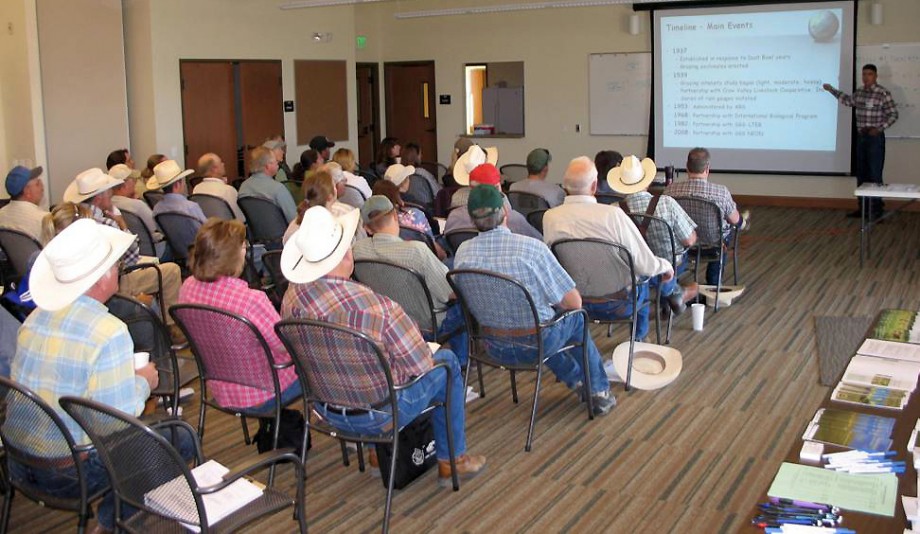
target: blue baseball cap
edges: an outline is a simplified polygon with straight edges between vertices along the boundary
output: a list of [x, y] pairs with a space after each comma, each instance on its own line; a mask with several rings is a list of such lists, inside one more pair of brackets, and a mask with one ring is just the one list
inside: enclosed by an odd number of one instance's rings
[[15, 166], [7, 175], [5, 183], [6, 190], [11, 197], [16, 197], [22, 193], [29, 181], [38, 177], [42, 174], [43, 170], [41, 166], [31, 169], [31, 170], [23, 166]]

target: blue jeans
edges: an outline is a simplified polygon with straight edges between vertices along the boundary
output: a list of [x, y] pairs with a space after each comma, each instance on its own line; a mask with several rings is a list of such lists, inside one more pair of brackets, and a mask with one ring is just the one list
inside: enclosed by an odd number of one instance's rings
[[[583, 302], [583, 306], [591, 319], [602, 320], [609, 320], [630, 319], [633, 312], [631, 302], [625, 299], [623, 300], [616, 300], [600, 303]], [[642, 305], [648, 300], [649, 284], [642, 284], [637, 287], [638, 292], [637, 297], [638, 307], [635, 340], [642, 340], [648, 335], [649, 325], [649, 307]], [[671, 284], [677, 284], [672, 278]], [[671, 288], [671, 293], [675, 289]]]
[[[447, 442], [447, 424], [451, 427], [456, 457], [466, 452], [465, 425], [465, 392], [463, 386], [463, 380], [457, 358], [450, 349], [440, 349], [433, 356], [435, 363], [446, 362], [450, 367], [451, 391], [451, 412], [447, 414], [445, 408], [440, 406], [433, 410], [432, 418], [436, 455], [439, 460], [449, 460], [449, 452]], [[408, 388], [397, 393], [397, 404], [400, 424], [404, 426], [413, 420], [434, 401], [446, 402], [447, 374], [441, 367], [433, 371]], [[319, 403], [314, 408], [328, 423], [344, 432], [351, 432], [370, 435], [379, 434], [390, 429], [392, 424], [392, 417], [388, 414], [373, 411], [362, 415], [345, 415], [333, 408]]]
[[[718, 284], [719, 278], [723, 268], [723, 262], [720, 262], [718, 257], [715, 260], [711, 261], [707, 264], [706, 275], [706, 284], [714, 286]], [[732, 232], [727, 235], [723, 235], [723, 241], [724, 245], [727, 249], [723, 257], [722, 256], [723, 261], [728, 258], [728, 254], [733, 245], [733, 236], [737, 239], [737, 232]], [[739, 213], [739, 220], [737, 224], [739, 228], [743, 224], [744, 220]]]
[[[857, 186], [867, 183], [882, 184], [886, 142], [884, 133], [880, 131], [879, 135], [873, 136], [866, 134], [858, 134], [856, 148], [857, 180]], [[869, 198], [867, 202], [871, 213], [881, 213], [883, 206], [882, 198]]]
[[[459, 303], [455, 303], [448, 308], [445, 316], [438, 329], [437, 338], [446, 335], [456, 330], [457, 334], [449, 338], [448, 341], [450, 348], [458, 358], [460, 366], [465, 367], [468, 360], [469, 348], [469, 340], [464, 317], [461, 307]], [[430, 338], [425, 341], [435, 341]]]
[[[26, 485], [38, 488], [57, 498], [79, 498], [80, 486], [76, 467], [38, 469], [24, 465], [10, 459], [9, 463], [11, 479], [22, 482]], [[110, 486], [106, 468], [95, 449], [83, 460], [84, 474], [86, 478], [87, 495], [90, 496]], [[114, 492], [108, 491], [102, 499], [97, 509], [97, 521], [104, 529], [114, 530]], [[195, 450], [192, 438], [188, 433], [180, 430], [175, 433], [178, 440], [177, 449], [181, 456], [188, 461], [194, 457]], [[121, 513], [123, 519], [129, 518], [136, 513], [137, 509], [122, 502]], [[156, 430], [169, 441], [172, 434], [168, 428]]]
[[[522, 338], [512, 338], [509, 343], [502, 342], [501, 338], [490, 338], [486, 340], [486, 348], [492, 357], [510, 364], [534, 363], [538, 356], [534, 336], [526, 336]], [[562, 347], [574, 342], [581, 342], [584, 328], [584, 319], [582, 315], [572, 315], [549, 328], [543, 330], [543, 340], [544, 354], [549, 354], [557, 351]], [[577, 348], [556, 354], [547, 360], [546, 364], [559, 380], [563, 382], [572, 390], [585, 379], [582, 367], [582, 352]], [[588, 364], [590, 369], [591, 389], [592, 394], [602, 393], [609, 390], [609, 382], [599, 353], [589, 333], [587, 337]]]
[[[302, 388], [299, 380], [294, 380], [281, 394], [281, 407], [283, 408], [302, 395]], [[243, 409], [241, 410], [260, 412], [274, 411], [276, 398], [273, 397], [265, 401], [259, 405]]]

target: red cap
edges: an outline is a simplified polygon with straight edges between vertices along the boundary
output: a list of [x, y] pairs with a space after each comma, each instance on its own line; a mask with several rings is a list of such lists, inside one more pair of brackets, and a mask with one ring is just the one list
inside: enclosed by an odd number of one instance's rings
[[494, 165], [487, 163], [477, 166], [469, 175], [470, 182], [475, 182], [486, 185], [499, 186], [501, 178], [499, 170]]

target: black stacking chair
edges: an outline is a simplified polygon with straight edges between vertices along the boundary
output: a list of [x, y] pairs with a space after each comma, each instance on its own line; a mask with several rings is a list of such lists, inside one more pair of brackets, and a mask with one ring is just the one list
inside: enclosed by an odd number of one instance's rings
[[[639, 229], [643, 237], [655, 256], [666, 259], [670, 262], [677, 278], [677, 269], [676, 238], [670, 224], [665, 220], [657, 216], [640, 213], [630, 213], [628, 214]], [[664, 250], [657, 250], [658, 243], [654, 240], [649, 239], [649, 234], [667, 235], [670, 245]], [[666, 307], [668, 316], [665, 344], [670, 344], [673, 315], [670, 306]], [[660, 319], [660, 310], [655, 312], [656, 335], [659, 343], [661, 342]], [[656, 307], [660, 308], [660, 284], [655, 299]]]
[[638, 285], [649, 283], [637, 279], [632, 256], [628, 249], [618, 244], [598, 239], [565, 239], [553, 243], [551, 248], [553, 253], [574, 281], [583, 301], [601, 303], [616, 301], [628, 301], [632, 307], [631, 318], [613, 320], [592, 316], [590, 312], [585, 313], [595, 323], [608, 324], [608, 337], [614, 324], [628, 324], [630, 328], [629, 366], [625, 380], [625, 388], [628, 392], [631, 376], [639, 306], [649, 306], [648, 302], [640, 304], [638, 300]]
[[416, 271], [388, 261], [380, 260], [354, 260], [354, 276], [356, 280], [368, 286], [376, 292], [386, 296], [399, 304], [403, 309], [418, 325], [426, 340], [443, 342], [435, 338], [438, 330], [436, 317], [438, 313], [445, 313], [447, 309], [436, 309], [429, 290], [422, 275]]
[[184, 268], [188, 257], [190, 247], [194, 244], [196, 235], [202, 223], [194, 217], [183, 213], [166, 212], [155, 215], [155, 219], [165, 236], [172, 253], [172, 260]]
[[452, 230], [444, 234], [444, 237], [450, 247], [453, 254], [455, 254], [462, 243], [477, 236], [480, 232], [474, 228], [468, 228], [466, 229], [462, 229]]
[[530, 175], [525, 164], [506, 164], [499, 167], [499, 170], [505, 182], [512, 183], [526, 179]]
[[[275, 451], [242, 468], [238, 468], [226, 475], [221, 482], [210, 486], [201, 486], [195, 480], [186, 462], [172, 444], [155, 429], [168, 428], [175, 432], [187, 432], [195, 445], [195, 464], [203, 462], [199, 439], [192, 427], [180, 420], [168, 420], [150, 427], [138, 419], [96, 401], [75, 397], [62, 397], [59, 404], [90, 436], [108, 473], [116, 500], [116, 529], [139, 534], [188, 532], [186, 525], [193, 525], [203, 533], [235, 532], [257, 519], [293, 506], [300, 533], [305, 533], [303, 466], [296, 454], [285, 451]], [[295, 498], [272, 487], [271, 477], [261, 496], [213, 524], [209, 521], [203, 498], [225, 488], [246, 476], [285, 463], [290, 464], [294, 470]], [[159, 490], [173, 490], [157, 504], [152, 504], [149, 497]], [[122, 520], [119, 511], [126, 504], [139, 510], [130, 517]], [[160, 488], [169, 483], [170, 488]]]
[[[582, 347], [583, 385], [589, 419], [594, 418], [590, 389], [590, 372], [586, 347], [589, 334], [587, 315], [583, 309], [565, 311], [546, 321], [541, 321], [537, 308], [529, 291], [519, 282], [508, 276], [483, 270], [460, 269], [451, 271], [447, 274], [448, 281], [461, 302], [470, 339], [470, 361], [510, 370], [513, 403], [518, 403], [518, 398], [515, 373], [519, 371], [536, 372], [532, 409], [525, 447], [526, 453], [531, 450], [544, 364], [550, 357], [575, 347]], [[574, 345], [566, 345], [550, 355], [544, 351], [542, 331], [577, 313], [584, 317], [584, 326], [581, 342]], [[510, 362], [497, 352], [508, 348], [535, 354], [531, 362]]]
[[217, 196], [205, 194], [193, 194], [188, 197], [189, 200], [198, 204], [207, 218], [216, 217], [225, 220], [235, 220], [235, 215], [231, 207], [225, 199]]
[[[447, 403], [432, 404], [424, 413], [440, 406], [450, 412], [451, 382], [450, 369], [446, 363], [437, 363], [421, 375], [404, 384], [395, 384], [386, 355], [381, 347], [366, 334], [340, 325], [312, 320], [287, 320], [277, 323], [275, 329], [295, 363], [304, 395], [304, 402], [313, 407], [315, 417], [308, 418], [308, 427], [345, 441], [388, 444], [392, 447], [385, 510], [382, 527], [384, 533], [388, 532], [398, 445], [398, 432], [411, 422], [399, 418], [397, 395], [399, 391], [406, 389], [437, 369], [443, 368], [447, 377]], [[333, 405], [337, 411], [366, 413], [373, 412], [392, 419], [393, 424], [389, 431], [376, 435], [361, 434], [338, 428], [323, 419], [317, 406]], [[340, 381], [338, 372], [333, 377], [328, 373], [329, 369], [348, 370], [345, 375], [378, 377], [374, 382], [387, 385], [370, 391], [351, 388], [350, 381]], [[459, 490], [454, 454], [453, 431], [448, 423], [447, 433], [454, 492]], [[378, 363], [373, 369], [366, 364], [369, 360]]]
[[430, 162], [422, 161], [419, 166], [427, 170], [434, 177], [441, 183], [443, 184], [443, 178], [449, 171], [447, 166], [437, 162]]
[[158, 190], [148, 190], [143, 193], [143, 197], [146, 203], [153, 209], [158, 202], [164, 198], [165, 192]]
[[[12, 501], [17, 491], [42, 506], [76, 513], [78, 517], [78, 533], [83, 533], [89, 518], [93, 516], [91, 504], [100, 499], [109, 490], [107, 486], [94, 492], [89, 491], [84, 462], [85, 455], [94, 450], [93, 445], [77, 445], [60, 414], [30, 389], [12, 380], [0, 376], [0, 397], [3, 401], [0, 430], [5, 456], [4, 474], [6, 478], [7, 493], [4, 503], [2, 532], [7, 532], [11, 511]], [[13, 463], [34, 469], [53, 470], [75, 467], [79, 496], [74, 498], [57, 497], [36, 486], [26, 477], [14, 476]], [[47, 428], [48, 432], [38, 440], [35, 434], [35, 428]], [[36, 450], [37, 444], [42, 450]]]
[[[700, 265], [702, 261], [719, 261], [722, 266], [718, 276], [716, 295], [720, 294], [722, 290], [722, 284], [725, 268], [726, 250], [727, 246], [723, 240], [723, 227], [724, 215], [718, 205], [708, 200], [696, 197], [673, 197], [697, 225], [697, 242], [690, 249], [690, 255], [694, 260], [694, 280], [698, 280]], [[727, 238], [730, 243], [732, 253], [734, 285], [738, 285], [738, 229], [736, 225], [731, 225]], [[716, 298], [713, 311], [718, 312], [720, 299]]]
[[525, 216], [529, 224], [542, 234], [543, 234], [543, 220], [545, 213], [549, 210], [545, 209], [541, 209], [532, 211]]
[[599, 204], [611, 205], [615, 205], [622, 201], [626, 197], [611, 193], [595, 193], [595, 198]]
[[35, 253], [40, 252], [42, 248], [41, 244], [32, 237], [26, 233], [11, 229], [0, 229], [0, 248], [6, 256], [14, 274], [18, 279], [24, 276], [28, 273], [30, 261], [33, 257]]
[[418, 241], [423, 243], [434, 253], [436, 253], [434, 241], [430, 235], [426, 233], [410, 227], [400, 225], [399, 236], [406, 241]]
[[257, 197], [239, 197], [238, 204], [246, 217], [249, 228], [250, 243], [254, 245], [261, 244], [265, 246], [267, 250], [275, 250], [281, 248], [283, 237], [288, 225], [282, 210], [275, 204], [269, 200]]
[[272, 301], [276, 304], [276, 308], [280, 308], [281, 303], [289, 285], [288, 281], [284, 276], [281, 269], [281, 257], [282, 251], [276, 250], [264, 253], [261, 259], [263, 265], [266, 269], [272, 281], [272, 285], [268, 288], [267, 292]]
[[513, 209], [526, 217], [532, 212], [540, 210], [548, 210], [550, 207], [546, 199], [539, 195], [525, 192], [513, 191], [509, 191], [506, 195]]
[[155, 257], [159, 256], [156, 251], [156, 242], [149, 230], [138, 215], [125, 210], [121, 210], [122, 216], [129, 230], [138, 237], [139, 253], [144, 256]]

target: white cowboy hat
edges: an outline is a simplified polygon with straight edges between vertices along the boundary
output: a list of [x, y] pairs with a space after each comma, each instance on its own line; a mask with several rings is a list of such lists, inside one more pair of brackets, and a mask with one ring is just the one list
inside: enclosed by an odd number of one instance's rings
[[134, 171], [125, 164], [117, 164], [109, 169], [108, 174], [115, 179], [124, 181], [135, 176], [133, 176]]
[[[721, 290], [718, 294], [719, 307], [725, 307], [730, 306], [737, 297], [741, 296], [745, 289], [745, 286], [732, 286], [722, 285]], [[717, 299], [717, 286], [713, 285], [699, 285], [699, 294], [705, 297], [707, 306], [714, 307]]]
[[469, 174], [478, 166], [485, 163], [489, 163], [497, 166], [498, 158], [498, 151], [497, 147], [489, 147], [484, 150], [477, 145], [473, 145], [462, 155], [458, 159], [453, 170], [453, 177], [458, 184], [465, 186], [469, 185]]
[[[682, 368], [682, 354], [674, 348], [649, 343], [635, 342], [630, 386], [643, 390], [653, 390], [665, 387], [676, 379]], [[609, 377], [610, 366], [616, 375], [615, 380], [625, 382], [628, 370], [629, 348], [629, 341], [617, 345], [613, 353], [612, 364], [605, 365]]]
[[179, 180], [193, 173], [193, 170], [183, 170], [175, 160], [165, 160], [155, 166], [153, 170], [154, 174], [147, 181], [146, 187], [150, 190], [162, 189]]
[[47, 244], [37, 257], [30, 274], [30, 285], [32, 298], [38, 307], [50, 311], [56, 311], [70, 304], [94, 285], [123, 255], [137, 238], [132, 234], [97, 223], [91, 219], [79, 219], [66, 228]]
[[285, 278], [294, 283], [306, 283], [311, 282], [327, 274], [339, 264], [349, 249], [360, 220], [360, 210], [354, 209], [336, 219], [325, 207], [315, 206], [305, 212], [300, 227], [289, 239], [283, 249], [281, 257], [281, 268]]
[[93, 168], [82, 172], [70, 183], [64, 193], [63, 198], [65, 202], [81, 203], [101, 193], [114, 187], [122, 185], [125, 181], [116, 178], [107, 174], [98, 168]]
[[416, 168], [410, 165], [406, 166], [396, 163], [398, 164], [390, 165], [386, 170], [384, 178], [395, 185], [400, 186], [410, 175], [415, 174]]
[[635, 156], [625, 156], [619, 166], [612, 168], [608, 173], [606, 178], [609, 185], [614, 192], [627, 195], [645, 190], [654, 179], [658, 170], [653, 160], [649, 158], [645, 158], [641, 161]]

